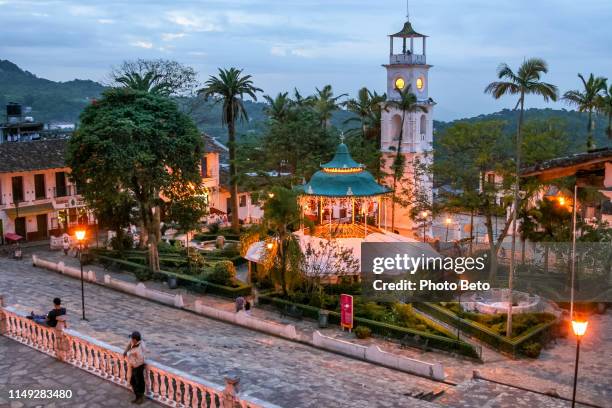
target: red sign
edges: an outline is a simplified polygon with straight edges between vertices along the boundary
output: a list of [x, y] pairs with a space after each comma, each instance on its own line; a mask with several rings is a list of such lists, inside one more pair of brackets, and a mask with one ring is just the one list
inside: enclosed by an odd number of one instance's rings
[[353, 296], [345, 294], [341, 294], [340, 298], [341, 318], [341, 326], [343, 329], [347, 327], [350, 331], [353, 327]]

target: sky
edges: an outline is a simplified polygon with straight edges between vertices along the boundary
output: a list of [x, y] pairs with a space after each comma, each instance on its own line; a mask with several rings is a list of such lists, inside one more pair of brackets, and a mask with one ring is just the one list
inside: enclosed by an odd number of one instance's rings
[[[220, 67], [236, 66], [253, 75], [255, 84], [271, 95], [297, 87], [304, 94], [312, 93], [316, 88], [330, 83], [336, 92], [354, 95], [361, 86], [384, 92], [386, 77], [383, 65], [388, 59], [388, 34], [399, 31], [406, 19], [406, 0], [98, 0], [0, 0], [0, 59], [8, 59], [40, 77], [63, 82], [76, 78], [104, 81], [111, 67], [126, 59], [147, 58], [169, 58], [194, 67], [203, 81]], [[514, 107], [515, 101], [511, 99], [496, 101], [482, 92], [485, 86], [495, 79], [496, 66], [504, 62], [515, 68], [526, 58], [537, 56], [548, 61], [550, 72], [544, 79], [557, 85], [562, 92], [580, 87], [577, 72], [612, 77], [612, 0], [410, 0], [410, 20], [416, 30], [429, 36], [427, 46], [427, 62], [432, 65], [429, 78], [429, 94], [438, 104], [434, 115], [437, 120], [457, 119]], [[565, 108], [563, 103], [547, 104], [533, 96], [526, 101], [529, 107]]]

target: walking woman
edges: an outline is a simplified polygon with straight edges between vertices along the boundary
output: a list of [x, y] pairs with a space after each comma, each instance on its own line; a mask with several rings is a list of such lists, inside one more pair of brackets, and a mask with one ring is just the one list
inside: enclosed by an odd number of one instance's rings
[[145, 364], [144, 348], [141, 342], [141, 335], [138, 331], [134, 331], [130, 336], [131, 340], [124, 352], [124, 357], [126, 357], [131, 368], [131, 374], [130, 383], [136, 398], [131, 402], [139, 405], [144, 402], [145, 382], [144, 374]]

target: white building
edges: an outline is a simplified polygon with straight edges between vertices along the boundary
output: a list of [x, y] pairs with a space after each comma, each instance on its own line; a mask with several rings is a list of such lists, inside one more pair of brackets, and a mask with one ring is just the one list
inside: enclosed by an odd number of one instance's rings
[[[420, 174], [414, 178], [414, 163], [430, 164], [433, 159], [432, 145], [433, 141], [433, 109], [435, 104], [428, 94], [428, 74], [431, 67], [426, 60], [426, 36], [415, 31], [410, 22], [406, 21], [402, 30], [389, 36], [390, 44], [389, 63], [384, 65], [387, 75], [387, 97], [389, 101], [400, 101], [400, 94], [398, 90], [404, 91], [408, 90], [416, 95], [418, 105], [423, 109], [415, 112], [404, 112], [396, 107], [388, 107], [382, 111], [381, 136], [381, 150], [383, 154], [383, 165], [386, 172], [392, 174], [391, 168], [397, 154], [400, 135], [403, 126], [402, 138], [398, 152], [405, 157], [404, 186], [396, 185], [396, 194], [406, 194], [406, 190], [414, 191], [418, 189], [423, 192], [430, 203], [432, 199], [432, 180], [428, 174]], [[395, 224], [394, 229], [403, 234], [411, 234], [415, 224], [410, 215], [411, 208], [402, 207], [396, 204], [395, 209]], [[386, 227], [391, 227], [391, 205], [387, 205]], [[393, 188], [391, 175], [386, 181], [389, 187]]]
[[76, 186], [69, 181], [70, 169], [64, 164], [67, 139], [50, 139], [37, 141], [4, 143], [0, 145], [0, 232], [1, 242], [14, 238], [15, 234], [27, 240], [47, 239], [51, 235], [60, 235], [63, 231], [79, 225], [93, 224], [95, 220], [87, 210]]

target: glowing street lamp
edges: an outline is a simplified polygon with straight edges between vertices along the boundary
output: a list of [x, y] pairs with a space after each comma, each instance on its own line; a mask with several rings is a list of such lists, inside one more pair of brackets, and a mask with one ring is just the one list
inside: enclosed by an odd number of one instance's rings
[[272, 242], [268, 242], [266, 245], [267, 249], [270, 250], [273, 248], [274, 244]]
[[86, 234], [86, 230], [76, 230], [75, 235], [77, 240], [79, 252], [80, 274], [81, 283], [82, 311], [82, 320], [87, 320], [85, 316], [84, 288], [83, 266], [82, 259], [83, 245]]
[[445, 242], [448, 242], [449, 227], [452, 222], [452, 219], [449, 217], [448, 216], [445, 220], [446, 230]]
[[572, 320], [572, 327], [573, 331], [576, 336], [577, 340], [575, 366], [574, 381], [573, 385], [572, 408], [576, 407], [575, 406], [576, 396], [577, 380], [579, 360], [580, 345], [582, 337], [585, 335], [587, 329], [588, 323], [587, 321], [578, 321]]
[[268, 192], [268, 197], [270, 198], [274, 198], [275, 194], [274, 196], [274, 193], [270, 192], [269, 194]]
[[423, 220], [423, 242], [426, 242], [426, 229], [428, 213], [427, 211], [422, 211], [421, 214], [421, 216]]

